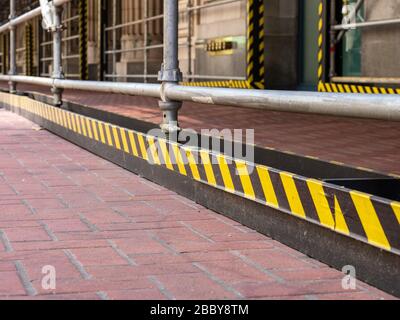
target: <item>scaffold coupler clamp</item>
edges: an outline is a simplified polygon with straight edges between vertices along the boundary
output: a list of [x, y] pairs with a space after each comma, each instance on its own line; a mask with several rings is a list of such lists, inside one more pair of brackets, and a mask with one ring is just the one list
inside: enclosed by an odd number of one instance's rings
[[59, 32], [63, 30], [63, 24], [57, 25], [57, 21], [56, 16], [62, 9], [57, 8], [51, 0], [40, 0], [40, 4], [42, 16], [42, 27], [49, 32]]
[[178, 138], [178, 134], [181, 130], [178, 123], [178, 111], [182, 106], [182, 102], [178, 101], [172, 101], [167, 98], [166, 93], [167, 88], [171, 86], [175, 85], [182, 81], [182, 74], [179, 69], [169, 70], [165, 70], [163, 64], [160, 73], [159, 71], [158, 80], [162, 81], [161, 90], [161, 99], [159, 102], [159, 107], [163, 114], [163, 120], [160, 126], [162, 131], [167, 135], [168, 139], [172, 140], [177, 141]]

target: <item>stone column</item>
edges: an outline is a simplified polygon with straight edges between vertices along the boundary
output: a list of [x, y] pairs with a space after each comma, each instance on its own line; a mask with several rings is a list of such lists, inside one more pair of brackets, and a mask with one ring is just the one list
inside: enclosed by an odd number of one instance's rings
[[[142, 24], [137, 24], [122, 28], [122, 38], [121, 36], [122, 48], [123, 50], [141, 47], [143, 46], [143, 28]], [[143, 5], [142, 0], [122, 0], [122, 23], [128, 23], [133, 21], [137, 21], [143, 18]], [[139, 51], [124, 52], [121, 56], [121, 62], [129, 62], [134, 61], [143, 60], [143, 53], [140, 49]]]
[[[162, 44], [163, 40], [163, 19], [159, 19], [148, 22], [148, 44], [153, 45]], [[163, 0], [148, 0], [148, 17], [152, 17], [164, 14], [163, 13]], [[162, 49], [157, 49], [148, 51], [149, 60], [162, 61]]]
[[298, 81], [298, 26], [299, 6], [298, 1], [286, 0], [265, 0], [265, 40], [266, 44], [265, 55], [266, 81], [268, 88], [275, 89], [292, 89], [296, 88]]
[[[369, 77], [400, 77], [400, 65], [398, 61], [400, 46], [399, 38], [400, 36], [400, 30], [399, 25], [388, 25], [384, 26], [360, 29], [362, 33], [362, 76]], [[379, 1], [365, 0], [365, 17], [366, 21], [393, 19], [399, 18], [400, 13], [400, 2], [397, 0], [385, 0]]]
[[[145, 51], [142, 49], [122, 53], [121, 58], [116, 67], [117, 74], [122, 76], [128, 74], [142, 74], [145, 60]], [[144, 21], [140, 23], [128, 26], [122, 28], [121, 43], [121, 49], [124, 50], [145, 47]], [[144, 19], [145, 17], [145, 4], [143, 0], [121, 0], [121, 23], [123, 24]], [[153, 45], [162, 44], [163, 38], [163, 19], [158, 19], [147, 23], [147, 45]], [[159, 70], [162, 60], [162, 49], [153, 49], [147, 51], [147, 74], [156, 74]], [[152, 17], [163, 14], [163, 0], [147, 0], [147, 17]]]
[[89, 9], [88, 16], [88, 64], [96, 64], [99, 62], [98, 51], [97, 35], [98, 13], [98, 0], [88, 0], [88, 5]]

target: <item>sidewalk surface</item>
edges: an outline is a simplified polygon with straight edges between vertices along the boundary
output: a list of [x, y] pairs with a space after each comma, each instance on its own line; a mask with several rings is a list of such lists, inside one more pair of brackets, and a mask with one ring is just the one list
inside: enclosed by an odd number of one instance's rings
[[[343, 274], [282, 244], [202, 207], [178, 195], [118, 167], [38, 127], [24, 118], [0, 109], [0, 299], [239, 299], [245, 298], [288, 299], [391, 299], [394, 298], [359, 281], [356, 290], [344, 290], [341, 285]], [[42, 285], [49, 271], [43, 266], [53, 266], [56, 272], [56, 290], [47, 290]]]
[[[350, 166], [366, 168], [380, 172], [400, 176], [400, 127], [397, 122], [344, 118], [337, 117], [265, 111], [254, 109], [207, 105], [185, 102], [180, 112], [180, 125], [184, 128], [190, 128], [199, 131], [203, 129], [255, 129], [255, 143], [260, 146], [272, 148], [283, 151], [319, 158], [323, 160], [340, 162]], [[63, 97], [72, 102], [158, 124], [162, 121], [157, 99], [82, 91], [66, 90]], [[49, 88], [19, 84], [18, 89], [24, 91], [33, 91], [50, 94]], [[0, 82], [0, 87], [7, 88], [6, 82]]]

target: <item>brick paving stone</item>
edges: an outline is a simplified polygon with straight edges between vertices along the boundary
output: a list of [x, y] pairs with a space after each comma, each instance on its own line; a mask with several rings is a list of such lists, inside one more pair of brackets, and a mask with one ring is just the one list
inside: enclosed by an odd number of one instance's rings
[[106, 248], [83, 248], [71, 249], [72, 253], [75, 255], [77, 260], [85, 266], [102, 265], [124, 265], [128, 262], [115, 252], [110, 246]]
[[64, 232], [83, 231], [87, 231], [89, 230], [88, 226], [83, 223], [80, 219], [76, 218], [71, 218], [73, 219], [68, 219], [48, 220], [44, 221], [47, 226], [54, 232]]
[[156, 254], [165, 253], [169, 250], [160, 243], [154, 240], [148, 238], [140, 240], [140, 245], [137, 245], [137, 241], [133, 239], [128, 238], [126, 239], [117, 239], [113, 240], [116, 245], [127, 254], [131, 255], [134, 254], [145, 254], [143, 253], [152, 254]]
[[265, 281], [272, 280], [270, 276], [265, 272], [260, 269], [254, 268], [254, 266], [250, 265], [239, 259], [229, 259], [231, 260], [209, 261], [205, 261], [197, 263], [200, 267], [221, 280], [227, 283], [233, 283], [252, 281]]
[[42, 279], [45, 273], [43, 271], [43, 267], [48, 266], [54, 267], [56, 271], [56, 276], [57, 280], [64, 279], [74, 279], [79, 278], [80, 274], [79, 272], [69, 260], [62, 250], [41, 251], [33, 254], [26, 254], [21, 261], [28, 276], [30, 281], [38, 281]]
[[136, 278], [128, 281], [126, 280], [122, 280], [118, 281], [114, 280], [102, 279], [101, 280], [95, 279], [86, 280], [80, 279], [59, 279], [56, 284], [58, 289], [54, 290], [46, 290], [41, 287], [41, 280], [33, 281], [34, 288], [37, 288], [39, 295], [54, 294], [91, 293], [89, 292], [96, 293], [103, 289], [107, 288], [107, 290], [118, 290], [141, 289], [152, 288], [153, 286], [148, 280], [140, 278]]
[[15, 203], [0, 203], [1, 207], [0, 216], [0, 221], [10, 221], [21, 220], [25, 220], [30, 218], [32, 214], [31, 210], [25, 205], [20, 202], [22, 201], [18, 201]]
[[313, 268], [300, 268], [292, 270], [274, 270], [274, 274], [281, 277], [287, 281], [309, 281], [325, 279], [338, 279], [338, 280], [342, 279], [341, 274], [338, 274], [334, 269], [328, 268]]
[[6, 262], [0, 262], [0, 272], [13, 271], [15, 271], [15, 267], [13, 263], [8, 261]]
[[[32, 123], [12, 113], [0, 109], [0, 299], [35, 299], [39, 300], [68, 299], [233, 299], [241, 298], [270, 299], [393, 299], [393, 297], [360, 282], [356, 291], [349, 292], [341, 288], [341, 273], [288, 247], [177, 195], [173, 192], [141, 178], [87, 152], [82, 149], [43, 130], [37, 131]], [[56, 269], [56, 290], [42, 289], [44, 265], [53, 265]]]
[[241, 298], [241, 294], [228, 285], [217, 282], [211, 279], [205, 273], [195, 273], [191, 274], [171, 275], [160, 275], [156, 277], [157, 281], [162, 284], [167, 296], [179, 299], [194, 299], [198, 300], [211, 299], [234, 299]]
[[24, 228], [9, 228], [4, 231], [11, 242], [11, 243], [16, 242], [20, 242], [39, 241], [48, 240], [50, 241], [51, 239], [44, 229], [41, 227], [26, 227]]
[[26, 201], [32, 208], [37, 210], [40, 209], [58, 209], [65, 208], [66, 206], [60, 199], [52, 198], [44, 198], [42, 199], [27, 199]]
[[148, 223], [138, 222], [134, 221], [136, 222], [126, 223], [114, 223], [106, 224], [100, 223], [96, 224], [96, 227], [101, 230], [106, 231], [114, 231], [135, 230], [154, 230], [166, 228], [177, 228], [181, 225], [177, 222], [152, 222]]
[[26, 293], [24, 288], [21, 283], [17, 273], [14, 266], [14, 271], [1, 271], [0, 274], [0, 299], [4, 298], [4, 297], [16, 295], [23, 295]]
[[270, 281], [268, 282], [246, 282], [235, 285], [236, 290], [240, 291], [246, 298], [259, 298], [291, 296], [306, 295], [312, 295], [322, 293], [326, 293], [326, 291], [330, 291], [334, 293], [338, 292], [343, 291], [340, 286], [341, 281], [334, 281], [327, 283], [328, 282], [308, 283], [305, 282], [300, 284], [296, 283], [279, 283]]
[[[168, 252], [149, 254], [133, 254], [129, 255], [137, 264], [141, 266], [149, 265], [153, 265], [164, 264], [162, 265], [171, 264], [175, 265], [180, 264], [184, 264], [190, 262], [195, 261], [195, 259], [189, 259], [183, 255], [177, 254], [167, 251]], [[192, 267], [189, 268], [192, 270]]]
[[94, 224], [107, 223], [111, 223], [113, 224], [129, 222], [129, 219], [123, 216], [117, 212], [111, 209], [105, 209], [87, 210], [87, 208], [84, 208], [84, 209], [80, 211], [84, 217]]
[[171, 263], [163, 264], [161, 263], [149, 265], [144, 264], [142, 265], [129, 265], [103, 266], [89, 266], [85, 269], [92, 275], [97, 278], [104, 279], [108, 279], [119, 280], [130, 279], [139, 277], [140, 278], [157, 275], [179, 275], [196, 273], [200, 273], [199, 269], [195, 267], [192, 263], [186, 262], [182, 263]]
[[13, 242], [13, 249], [16, 251], [38, 251], [51, 252], [52, 250], [63, 249], [86, 248], [104, 248], [109, 247], [109, 243], [104, 239], [98, 239], [94, 240], [77, 240], [55, 241], [46, 241], [24, 242]]
[[168, 298], [157, 289], [138, 289], [136, 290], [114, 290], [116, 291], [108, 290], [107, 292], [106, 299], [113, 300], [165, 300]]

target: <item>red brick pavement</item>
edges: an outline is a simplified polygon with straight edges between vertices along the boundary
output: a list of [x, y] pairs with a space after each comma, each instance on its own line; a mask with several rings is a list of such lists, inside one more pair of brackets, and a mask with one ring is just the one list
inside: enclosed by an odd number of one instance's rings
[[[180, 122], [182, 127], [198, 130], [215, 128], [220, 130], [226, 128], [247, 129], [245, 128], [255, 129], [255, 141], [258, 145], [309, 156], [318, 157], [324, 160], [341, 162], [351, 166], [368, 168], [385, 173], [400, 175], [400, 126], [395, 122], [342, 118], [326, 116], [310, 115], [275, 112], [223, 106], [214, 106], [191, 103], [185, 103], [180, 113]], [[67, 90], [64, 95], [65, 99], [81, 104], [158, 124], [162, 121], [156, 99], [138, 97]], [[36, 91], [49, 93], [49, 89], [35, 86], [19, 85], [20, 90]], [[5, 83], [0, 82], [0, 86], [5, 87]]]
[[[238, 299], [242, 298], [295, 299], [394, 299], [388, 295], [359, 281], [356, 290], [346, 291], [341, 288], [341, 273], [277, 242], [118, 167], [40, 128], [23, 118], [0, 109], [0, 299]], [[47, 290], [42, 287], [44, 266], [54, 266], [56, 271], [56, 290]]]

